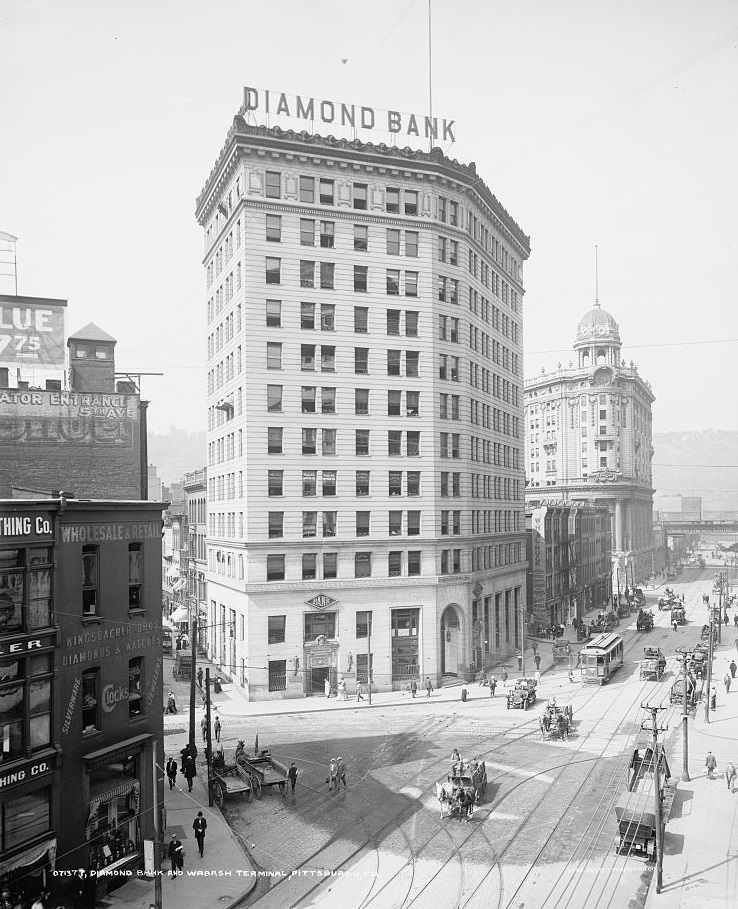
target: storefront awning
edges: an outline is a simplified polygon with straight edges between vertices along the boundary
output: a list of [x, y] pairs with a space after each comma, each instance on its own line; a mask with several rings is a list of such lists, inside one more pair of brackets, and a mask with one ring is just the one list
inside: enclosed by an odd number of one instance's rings
[[118, 797], [132, 796], [132, 802], [131, 807], [137, 814], [140, 797], [140, 782], [137, 780], [130, 780], [90, 800], [90, 806], [89, 815], [86, 826], [86, 831], [87, 839], [90, 839], [90, 826], [97, 816], [101, 805], [106, 804]]
[[57, 846], [57, 842], [55, 838], [51, 838], [44, 841], [7, 860], [0, 862], [0, 877], [20, 868], [29, 866], [34, 864], [48, 854], [48, 860], [52, 869], [54, 868]]
[[153, 739], [152, 733], [139, 735], [118, 743], [108, 748], [103, 749], [83, 755], [83, 760], [86, 766], [85, 768], [88, 772], [98, 766], [109, 763], [128, 756], [139, 751], [146, 744]]
[[187, 608], [181, 606], [174, 610], [174, 611], [170, 617], [170, 621], [177, 624], [183, 622], [187, 622], [189, 618], [189, 612]]

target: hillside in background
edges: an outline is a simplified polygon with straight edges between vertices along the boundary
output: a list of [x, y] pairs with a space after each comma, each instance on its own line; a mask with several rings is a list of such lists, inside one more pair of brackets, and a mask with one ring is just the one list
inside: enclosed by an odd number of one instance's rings
[[192, 432], [172, 427], [167, 434], [148, 433], [148, 463], [156, 466], [158, 475], [165, 484], [179, 482], [185, 473], [204, 467], [206, 463], [206, 431]]
[[[658, 497], [678, 495], [703, 497], [703, 511], [738, 511], [738, 431], [709, 430], [698, 432], [676, 432], [655, 434], [653, 439], [654, 451], [653, 470], [656, 504], [658, 508]], [[158, 474], [166, 484], [178, 482], [184, 473], [203, 467], [206, 462], [206, 435], [204, 431], [190, 432], [172, 427], [168, 434], [149, 433], [149, 462], [157, 467]]]
[[701, 496], [703, 511], [738, 511], [738, 431], [708, 430], [696, 432], [677, 432], [654, 434], [653, 441], [654, 452], [653, 467], [656, 507], [660, 496], [665, 495]]

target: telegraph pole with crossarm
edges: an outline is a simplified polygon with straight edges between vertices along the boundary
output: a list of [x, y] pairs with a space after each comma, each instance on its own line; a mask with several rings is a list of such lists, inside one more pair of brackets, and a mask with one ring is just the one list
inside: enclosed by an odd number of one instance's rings
[[652, 732], [652, 748], [654, 763], [654, 807], [656, 835], [656, 893], [661, 894], [662, 884], [663, 841], [665, 824], [662, 818], [662, 800], [660, 770], [660, 758], [658, 737], [659, 733], [666, 731], [667, 727], [658, 725], [658, 712], [667, 708], [660, 706], [653, 707], [647, 704], [641, 704], [642, 708], [650, 712], [650, 725], [648, 719], [642, 725], [642, 729]]

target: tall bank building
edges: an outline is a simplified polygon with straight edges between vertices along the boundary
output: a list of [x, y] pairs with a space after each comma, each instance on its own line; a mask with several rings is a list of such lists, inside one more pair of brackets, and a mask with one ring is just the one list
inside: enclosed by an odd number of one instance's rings
[[523, 264], [530, 254], [529, 239], [470, 166], [447, 158], [438, 147], [426, 152], [250, 125], [238, 115], [197, 202], [196, 215], [204, 233], [208, 366], [208, 624], [202, 632], [209, 654], [252, 699], [322, 695], [326, 681], [372, 682], [373, 691], [405, 687], [413, 677], [435, 684], [491, 664], [518, 648], [525, 597], [524, 441], [522, 356]]

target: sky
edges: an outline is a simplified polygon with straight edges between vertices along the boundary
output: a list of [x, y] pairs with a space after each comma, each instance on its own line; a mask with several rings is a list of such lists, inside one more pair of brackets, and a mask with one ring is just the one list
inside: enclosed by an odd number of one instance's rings
[[[738, 4], [733, 0], [431, 0], [433, 115], [455, 120], [456, 143], [443, 146], [449, 157], [474, 164], [487, 185], [530, 238], [532, 253], [525, 267], [525, 371], [528, 378], [572, 360], [576, 325], [596, 300], [595, 250], [597, 246], [599, 302], [619, 323], [625, 361], [634, 361], [655, 392], [654, 432], [738, 428], [736, 385], [738, 353]], [[205, 428], [205, 292], [202, 233], [194, 218], [195, 204], [248, 86], [422, 114], [429, 110], [429, 0], [199, 0], [0, 0], [0, 229], [17, 237], [18, 294], [67, 298], [69, 333], [93, 321], [117, 339], [116, 367], [137, 372], [164, 372], [142, 380], [152, 431]], [[0, 292], [14, 293], [11, 279], [0, 276]]]

